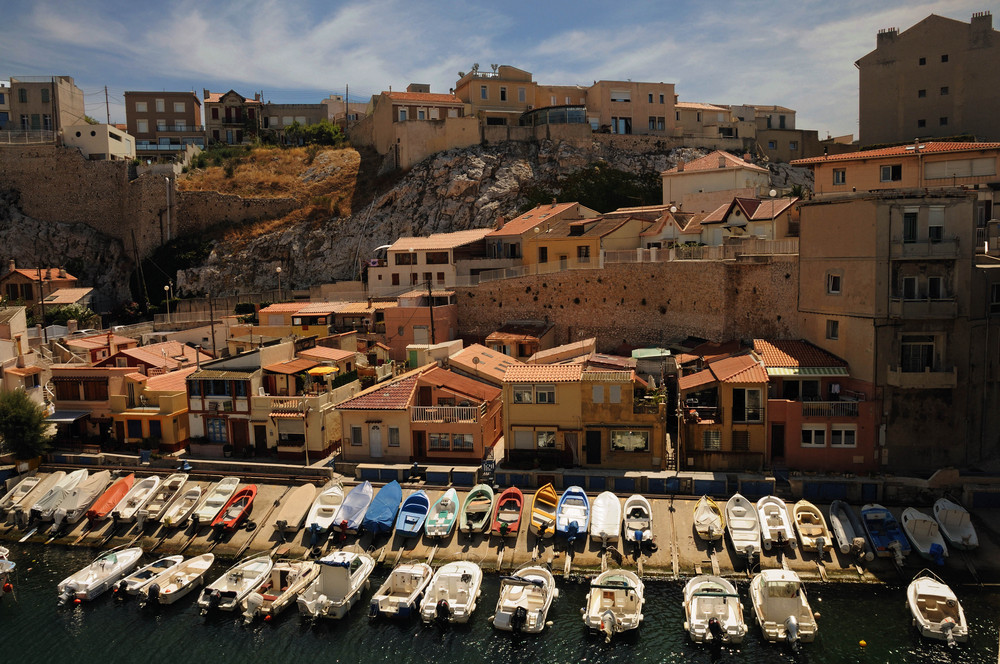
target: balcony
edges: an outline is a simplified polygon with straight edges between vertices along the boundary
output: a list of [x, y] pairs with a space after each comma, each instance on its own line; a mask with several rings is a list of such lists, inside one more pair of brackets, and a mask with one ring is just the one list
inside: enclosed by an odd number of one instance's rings
[[957, 300], [953, 298], [937, 299], [907, 299], [892, 297], [889, 303], [889, 316], [895, 318], [931, 318], [952, 319], [956, 317], [958, 313]]
[[898, 238], [894, 238], [891, 245], [890, 256], [894, 259], [957, 259], [959, 255], [959, 240], [956, 236], [936, 241], [905, 242]]
[[486, 403], [479, 406], [462, 406], [458, 407], [444, 406], [417, 406], [411, 407], [411, 422], [472, 423], [477, 423], [481, 412], [485, 411]]
[[682, 408], [685, 423], [691, 424], [708, 425], [719, 424], [723, 423], [723, 408], [719, 406], [695, 405], [687, 405]]
[[900, 367], [889, 366], [887, 370], [886, 384], [896, 387], [907, 389], [951, 389], [957, 387], [957, 369], [953, 367], [927, 368], [922, 371], [905, 371]]
[[976, 245], [975, 249], [976, 253], [994, 256], [1000, 255], [1000, 221], [994, 219], [989, 221], [986, 226], [976, 229]]
[[205, 130], [204, 125], [165, 125], [161, 126], [156, 126], [156, 134], [169, 133], [178, 133], [203, 134]]
[[857, 402], [843, 401], [808, 401], [801, 404], [803, 417], [858, 417], [859, 411], [859, 405]]

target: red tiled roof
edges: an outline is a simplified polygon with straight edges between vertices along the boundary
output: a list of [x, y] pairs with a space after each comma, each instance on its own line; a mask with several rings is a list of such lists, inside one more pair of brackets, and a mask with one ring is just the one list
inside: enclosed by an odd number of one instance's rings
[[[663, 171], [664, 174], [675, 174], [682, 173], [711, 171], [740, 168], [761, 172], [768, 173], [768, 169], [752, 164], [727, 152], [718, 150], [712, 152], [705, 156], [690, 162], [685, 162], [684, 171], [678, 171], [677, 167]], [[725, 162], [724, 168], [719, 168], [719, 159], [720, 155], [724, 158]]]
[[766, 367], [822, 367], [847, 366], [846, 362], [834, 355], [803, 340], [782, 340], [774, 341], [759, 339], [754, 339], [754, 350], [762, 359]]
[[677, 379], [680, 390], [688, 390], [703, 385], [715, 382], [726, 383], [768, 383], [768, 377], [765, 368], [757, 358], [748, 353], [716, 360], [710, 363], [706, 369]]
[[502, 380], [506, 369], [511, 366], [523, 364], [522, 362], [499, 351], [493, 350], [479, 344], [473, 344], [449, 357], [449, 363], [466, 371], [488, 375], [495, 379]]
[[684, 110], [699, 110], [718, 111], [729, 113], [730, 109], [728, 108], [706, 103], [694, 102], [676, 102], [674, 106], [675, 109]]
[[578, 203], [573, 202], [540, 205], [505, 223], [503, 227], [490, 233], [490, 237], [519, 236], [529, 231], [539, 224], [569, 210]]
[[582, 380], [582, 365], [578, 364], [566, 365], [531, 365], [525, 364], [508, 367], [502, 382], [509, 383], [567, 382], [576, 382]]
[[216, 103], [220, 102], [222, 97], [232, 92], [244, 99], [244, 103], [251, 104], [262, 104], [259, 100], [244, 97], [233, 90], [231, 90], [224, 93], [209, 93], [208, 97], [204, 98], [206, 103]]
[[453, 94], [412, 92], [384, 91], [381, 93], [394, 101], [416, 103], [440, 104], [455, 105], [464, 105], [463, 101]]
[[814, 164], [829, 162], [837, 162], [872, 159], [887, 157], [903, 157], [919, 155], [958, 152], [970, 152], [1000, 149], [1000, 143], [994, 142], [975, 143], [971, 142], [927, 142], [919, 144], [919, 148], [915, 150], [913, 144], [895, 146], [863, 151], [799, 159], [791, 161], [792, 165]]
[[59, 305], [74, 304], [83, 299], [94, 290], [88, 287], [82, 287], [80, 288], [59, 288], [49, 295], [45, 297], [45, 304], [54, 305]]
[[308, 303], [298, 302], [288, 302], [284, 303], [275, 303], [259, 310], [259, 314], [269, 314], [292, 313], [296, 313], [304, 307], [308, 305]]
[[145, 387], [147, 391], [180, 392], [186, 390], [186, 381], [187, 377], [199, 369], [195, 366], [192, 366], [156, 376], [151, 377], [146, 380]]
[[266, 371], [289, 375], [306, 371], [318, 365], [316, 361], [305, 358], [276, 363], [261, 367]]
[[419, 385], [430, 385], [448, 390], [459, 394], [473, 397], [482, 401], [490, 401], [500, 395], [500, 389], [471, 378], [457, 374], [440, 367], [436, 367], [422, 374], [417, 381]]
[[362, 410], [401, 410], [407, 408], [411, 400], [419, 375], [418, 373], [414, 373], [385, 385], [380, 385], [361, 393], [337, 406], [338, 409]]
[[[76, 280], [78, 278], [68, 273], [63, 276], [59, 276], [59, 272], [58, 268], [48, 268], [42, 267], [40, 272], [44, 281], [54, 280]], [[15, 268], [15, 270], [7, 272], [4, 277], [8, 276], [13, 273], [19, 274], [29, 279], [38, 281], [39, 268]]]
[[319, 346], [298, 352], [298, 357], [319, 360], [339, 361], [352, 358], [356, 356], [356, 352], [334, 348]]
[[447, 233], [438, 233], [425, 237], [403, 237], [396, 240], [388, 250], [390, 252], [405, 252], [411, 250], [441, 250], [450, 249], [466, 245], [481, 240], [491, 233], [490, 229], [479, 228]]
[[499, 329], [488, 335], [486, 339], [487, 343], [491, 341], [519, 341], [538, 340], [553, 328], [555, 324], [547, 323], [541, 323], [537, 324], [527, 323], [509, 323], [504, 325]]
[[202, 353], [191, 347], [176, 341], [168, 341], [145, 346], [122, 349], [101, 363], [110, 365], [117, 355], [124, 355], [132, 358], [139, 362], [155, 367], [162, 368], [187, 364], [195, 364], [200, 356], [201, 361], [208, 361], [214, 358], [210, 355]]

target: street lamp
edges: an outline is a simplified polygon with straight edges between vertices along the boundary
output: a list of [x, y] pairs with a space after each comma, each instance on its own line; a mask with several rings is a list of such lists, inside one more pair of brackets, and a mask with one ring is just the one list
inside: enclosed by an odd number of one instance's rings
[[170, 284], [162, 286], [165, 293], [166, 303], [167, 323], [169, 326], [171, 322], [170, 319]]
[[282, 269], [279, 265], [276, 269], [277, 278], [278, 286], [278, 300], [281, 301], [281, 275]]

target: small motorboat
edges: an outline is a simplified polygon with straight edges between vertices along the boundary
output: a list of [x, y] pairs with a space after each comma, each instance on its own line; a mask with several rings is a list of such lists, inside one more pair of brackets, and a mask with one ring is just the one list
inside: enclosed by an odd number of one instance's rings
[[905, 557], [909, 555], [911, 549], [908, 541], [898, 523], [889, 510], [879, 504], [865, 504], [861, 510], [861, 519], [865, 530], [872, 544], [876, 557], [892, 557], [898, 565], [902, 565]]
[[86, 517], [92, 522], [100, 521], [108, 517], [114, 509], [130, 491], [134, 484], [135, 477], [134, 474], [130, 474], [117, 480], [94, 502], [86, 513]]
[[211, 524], [235, 493], [240, 483], [240, 479], [236, 477], [225, 477], [216, 484], [206, 491], [202, 500], [191, 516], [196, 528], [202, 524]]
[[369, 618], [376, 618], [382, 616], [404, 618], [409, 617], [412, 612], [418, 608], [418, 602], [433, 577], [433, 569], [425, 563], [405, 563], [399, 565], [392, 570], [384, 583], [373, 595], [369, 609]]
[[829, 512], [830, 518], [830, 526], [840, 552], [845, 555], [850, 553], [857, 558], [869, 561], [874, 560], [874, 553], [870, 544], [865, 536], [862, 525], [851, 507], [845, 502], [841, 500], [835, 500], [831, 503]]
[[90, 507], [106, 489], [111, 479], [111, 473], [107, 469], [93, 474], [74, 488], [57, 507], [52, 518], [55, 529], [59, 529], [63, 524], [74, 524], [80, 521]]
[[56, 483], [44, 496], [31, 506], [30, 512], [31, 518], [37, 518], [43, 521], [52, 521], [55, 510], [59, 505], [74, 488], [87, 478], [88, 473], [84, 468], [67, 474]]
[[115, 508], [112, 513], [112, 518], [119, 522], [130, 523], [136, 520], [139, 512], [154, 494], [161, 483], [161, 478], [155, 474], [135, 482], [132, 488]]
[[516, 487], [510, 487], [501, 493], [497, 499], [491, 525], [491, 533], [504, 538], [512, 535], [516, 537], [519, 530], [524, 499], [521, 491]]
[[460, 507], [457, 491], [451, 487], [435, 502], [428, 515], [424, 526], [427, 537], [438, 538], [447, 538], [457, 520]]
[[396, 534], [405, 537], [419, 536], [422, 530], [430, 508], [430, 502], [425, 490], [419, 490], [406, 498], [402, 504], [395, 525]]
[[685, 629], [695, 643], [713, 642], [719, 644], [741, 644], [748, 629], [743, 617], [743, 607], [736, 588], [732, 583], [722, 577], [709, 575], [700, 575], [689, 580], [684, 589]]
[[475, 485], [466, 498], [460, 516], [460, 531], [467, 533], [483, 532], [488, 529], [492, 515], [495, 501], [495, 495], [493, 489], [485, 484]]
[[694, 508], [693, 521], [696, 534], [704, 541], [712, 542], [721, 539], [724, 533], [723, 517], [719, 507], [711, 497], [704, 495], [699, 499]]
[[233, 611], [239, 606], [250, 592], [264, 581], [273, 566], [273, 561], [268, 553], [244, 559], [236, 564], [225, 573], [203, 589], [197, 602], [203, 616], [213, 610]]
[[14, 588], [12, 579], [16, 568], [16, 563], [9, 559], [10, 551], [6, 548], [0, 545], [0, 600], [5, 594], [14, 594]]
[[184, 597], [192, 590], [201, 584], [205, 575], [214, 563], [214, 554], [207, 553], [185, 560], [175, 568], [163, 572], [152, 579], [147, 585], [140, 589], [140, 605], [155, 603], [163, 605], [171, 604]]
[[17, 507], [21, 502], [35, 487], [41, 480], [40, 476], [35, 475], [23, 478], [0, 499], [0, 511], [10, 511]]
[[907, 589], [907, 605], [912, 615], [913, 623], [923, 637], [944, 641], [950, 646], [968, 641], [968, 626], [964, 611], [955, 594], [941, 579], [928, 570], [923, 570], [912, 580]]
[[175, 473], [163, 480], [150, 498], [140, 511], [137, 517], [145, 521], [159, 522], [166, 511], [175, 499], [180, 495], [189, 476], [185, 473]]
[[590, 514], [590, 501], [583, 489], [578, 486], [571, 486], [564, 491], [557, 506], [556, 521], [556, 532], [566, 538], [571, 545], [582, 532], [585, 537], [588, 530]]
[[643, 620], [644, 592], [644, 584], [635, 573], [622, 569], [604, 571], [592, 580], [585, 605], [581, 610], [584, 622], [588, 628], [604, 633], [606, 642], [610, 642], [613, 635], [638, 628]]
[[292, 490], [282, 503], [275, 517], [275, 528], [282, 536], [295, 534], [301, 527], [316, 496], [317, 488], [313, 483], [307, 483]]
[[975, 550], [979, 545], [977, 533], [971, 521], [969, 512], [962, 506], [946, 498], [941, 498], [934, 503], [933, 512], [941, 533], [946, 539], [950, 545], [959, 550]]
[[316, 544], [320, 534], [326, 533], [331, 527], [344, 499], [344, 491], [341, 483], [337, 482], [328, 485], [323, 488], [315, 499], [309, 511], [305, 521], [306, 530], [312, 534], [312, 547]]
[[298, 597], [318, 576], [320, 569], [315, 562], [307, 560], [280, 560], [272, 566], [270, 573], [261, 584], [244, 599], [244, 623], [249, 624], [258, 616], [262, 616], [265, 621], [269, 621], [296, 602]]
[[759, 556], [761, 552], [761, 539], [760, 524], [754, 505], [741, 494], [736, 493], [727, 501], [725, 511], [726, 523], [734, 549], [737, 553], [749, 561], [755, 556]]
[[750, 594], [756, 618], [766, 639], [771, 642], [787, 641], [794, 649], [801, 642], [811, 642], [815, 639], [818, 629], [815, 617], [808, 602], [803, 584], [795, 572], [782, 569], [765, 569], [753, 578], [750, 585]]
[[811, 502], [804, 500], [800, 500], [793, 506], [792, 511], [795, 528], [798, 534], [800, 544], [803, 551], [816, 552], [821, 559], [826, 551], [832, 551], [833, 539], [821, 511]]
[[370, 504], [361, 523], [361, 529], [372, 534], [373, 538], [391, 532], [402, 500], [402, 489], [398, 481], [393, 480], [381, 488], [372, 499]]
[[154, 578], [162, 573], [172, 572], [185, 560], [182, 555], [172, 555], [157, 560], [124, 577], [114, 588], [115, 595], [123, 599], [125, 595], [138, 595], [143, 588]]
[[344, 498], [333, 520], [333, 527], [336, 531], [347, 534], [356, 534], [372, 502], [374, 493], [372, 486], [368, 480], [351, 489]]
[[763, 548], [769, 551], [774, 546], [788, 546], [794, 549], [796, 544], [796, 540], [785, 503], [781, 499], [774, 496], [766, 496], [757, 501], [756, 507], [760, 524]]
[[517, 570], [513, 575], [501, 578], [500, 592], [495, 614], [491, 619], [495, 628], [506, 631], [529, 633], [540, 633], [546, 625], [546, 618], [553, 600], [559, 596], [553, 575], [544, 567], [532, 566]]
[[540, 538], [550, 538], [554, 536], [555, 532], [556, 514], [558, 502], [558, 496], [552, 484], [547, 483], [536, 491], [531, 504], [529, 527], [529, 532]]
[[616, 543], [620, 536], [622, 517], [622, 507], [619, 498], [613, 493], [609, 491], [604, 491], [593, 500], [590, 528], [590, 535], [592, 540], [601, 542], [602, 546], [606, 546], [610, 543]]
[[6, 522], [21, 526], [26, 525], [29, 520], [31, 508], [65, 477], [66, 473], [62, 471], [56, 471], [45, 476], [13, 506], [8, 511]]
[[211, 527], [231, 531], [235, 530], [252, 511], [254, 499], [257, 493], [257, 485], [251, 484], [244, 487], [235, 493], [211, 523]]
[[182, 527], [191, 516], [201, 501], [202, 499], [202, 488], [199, 486], [192, 486], [184, 491], [180, 496], [169, 505], [160, 519], [161, 524], [165, 527], [176, 528]]
[[483, 573], [479, 565], [470, 561], [459, 561], [446, 564], [438, 569], [426, 591], [420, 606], [421, 619], [426, 623], [436, 620], [443, 622], [458, 623], [467, 623], [476, 608], [481, 591]]
[[135, 547], [108, 551], [97, 557], [92, 563], [60, 582], [57, 587], [60, 604], [64, 604], [71, 599], [92, 600], [110, 588], [123, 576], [128, 574], [136, 567], [143, 552], [141, 548]]
[[948, 556], [948, 550], [944, 538], [940, 532], [938, 524], [931, 516], [912, 507], [908, 507], [902, 512], [901, 519], [902, 528], [917, 552], [920, 556], [939, 565], [944, 565], [945, 560]]
[[634, 494], [626, 499], [624, 506], [624, 518], [623, 527], [625, 540], [633, 543], [640, 548], [644, 543], [651, 543], [653, 539], [652, 518], [652, 506], [644, 496], [638, 494]]
[[360, 597], [362, 592], [369, 587], [369, 577], [375, 565], [374, 559], [365, 554], [346, 551], [337, 551], [318, 560], [319, 575], [298, 597], [297, 602], [300, 613], [314, 618], [319, 617], [338, 619], [343, 618]]

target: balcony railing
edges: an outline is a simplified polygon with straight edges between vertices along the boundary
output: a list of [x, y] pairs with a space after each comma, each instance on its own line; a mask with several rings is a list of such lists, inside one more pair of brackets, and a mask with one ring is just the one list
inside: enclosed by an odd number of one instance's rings
[[449, 406], [417, 406], [411, 407], [411, 422], [431, 422], [464, 423], [474, 423], [479, 421], [480, 412], [486, 408], [484, 403], [482, 407], [468, 406], [453, 407]]
[[890, 254], [892, 258], [945, 258], [957, 258], [959, 254], [959, 239], [955, 237], [941, 239], [937, 241], [930, 241], [906, 242], [896, 237], [891, 245]]
[[957, 300], [953, 298], [931, 299], [916, 299], [890, 298], [889, 309], [889, 316], [899, 318], [939, 318], [952, 319], [957, 317]]
[[986, 226], [976, 229], [976, 244], [975, 251], [981, 254], [996, 255], [1000, 254], [1000, 221], [993, 219], [988, 222]]
[[55, 141], [55, 132], [50, 130], [6, 130], [0, 132], [0, 145], [12, 145], [35, 144], [51, 143]]
[[957, 387], [957, 369], [953, 367], [942, 367], [926, 368], [922, 371], [904, 371], [902, 367], [889, 366], [886, 381], [889, 385], [906, 389], [949, 389]]
[[167, 132], [203, 133], [204, 133], [205, 129], [204, 125], [165, 125], [156, 127], [156, 132], [160, 133]]
[[817, 402], [802, 402], [802, 415], [805, 417], [858, 417], [859, 409], [859, 404], [856, 402], [840, 401], [821, 401]]

